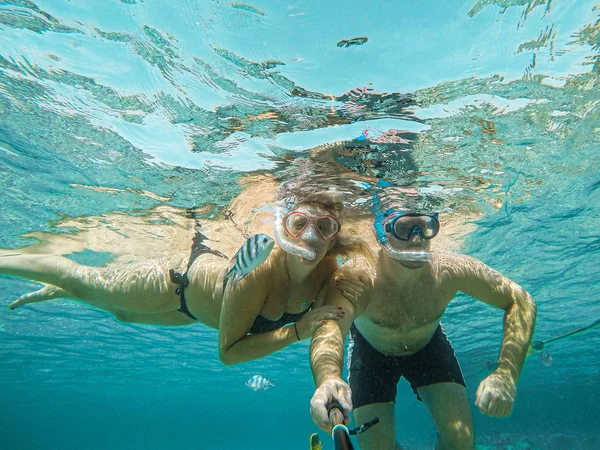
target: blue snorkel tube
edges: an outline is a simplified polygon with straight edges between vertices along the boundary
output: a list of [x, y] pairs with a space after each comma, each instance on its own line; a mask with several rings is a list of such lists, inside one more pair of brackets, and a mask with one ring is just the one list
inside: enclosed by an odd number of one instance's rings
[[[429, 251], [403, 251], [395, 249], [390, 245], [388, 237], [383, 226], [383, 221], [395, 210], [391, 209], [385, 212], [382, 212], [379, 198], [375, 192], [372, 193], [373, 211], [375, 218], [374, 227], [378, 241], [384, 250], [395, 260], [409, 262], [429, 262], [431, 259], [431, 255]], [[390, 186], [389, 184], [381, 180], [380, 180], [376, 186]], [[369, 189], [372, 187], [366, 183], [363, 184]]]

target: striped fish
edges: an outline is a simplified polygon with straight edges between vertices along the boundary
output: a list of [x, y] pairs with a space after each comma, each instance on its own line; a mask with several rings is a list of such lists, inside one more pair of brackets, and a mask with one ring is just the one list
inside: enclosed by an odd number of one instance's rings
[[258, 266], [265, 262], [274, 246], [274, 240], [268, 236], [263, 234], [257, 234], [250, 237], [241, 247], [231, 261], [223, 281], [223, 292], [229, 281], [233, 285], [242, 279]]
[[310, 450], [323, 450], [323, 447], [320, 439], [318, 435], [318, 434], [315, 433], [310, 436]]
[[263, 391], [275, 386], [274, 383], [265, 377], [257, 374], [253, 376], [245, 383], [247, 387], [255, 391]]

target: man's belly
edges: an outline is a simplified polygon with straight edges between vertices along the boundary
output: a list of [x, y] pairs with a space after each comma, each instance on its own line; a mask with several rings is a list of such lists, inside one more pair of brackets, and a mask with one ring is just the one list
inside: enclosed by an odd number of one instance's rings
[[361, 316], [354, 323], [356, 327], [366, 340], [378, 351], [386, 355], [399, 356], [404, 356], [413, 354], [424, 348], [431, 339], [439, 324], [439, 318], [428, 324], [409, 329], [401, 329], [384, 327], [371, 321], [368, 317]]

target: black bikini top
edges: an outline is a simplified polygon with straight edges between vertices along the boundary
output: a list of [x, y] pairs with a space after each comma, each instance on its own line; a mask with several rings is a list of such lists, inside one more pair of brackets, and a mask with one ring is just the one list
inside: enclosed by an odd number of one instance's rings
[[310, 307], [303, 312], [297, 313], [284, 313], [280, 319], [273, 321], [266, 318], [260, 315], [257, 316], [249, 332], [251, 334], [257, 334], [264, 333], [278, 329], [283, 327], [289, 324], [298, 322], [304, 315], [310, 311]]

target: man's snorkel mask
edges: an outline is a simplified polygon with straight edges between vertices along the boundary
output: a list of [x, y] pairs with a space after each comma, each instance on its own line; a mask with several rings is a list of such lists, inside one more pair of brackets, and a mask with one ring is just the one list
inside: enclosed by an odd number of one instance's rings
[[429, 240], [436, 236], [440, 227], [437, 213], [427, 214], [407, 213], [399, 209], [390, 209], [384, 212], [380, 211], [380, 204], [379, 199], [376, 194], [373, 194], [373, 211], [376, 215], [374, 226], [379, 243], [383, 248], [394, 260], [410, 262], [427, 262], [431, 260], [431, 255], [429, 251], [418, 251], [400, 250], [392, 247], [389, 241], [388, 235], [392, 235], [395, 238], [402, 241], [409, 241], [413, 235], [418, 234], [422, 239]]
[[434, 238], [439, 230], [439, 224], [436, 215], [411, 214], [405, 214], [401, 211], [390, 210], [382, 217], [377, 217], [374, 225], [379, 243], [390, 256], [394, 259], [400, 261], [425, 262], [430, 261], [431, 257], [429, 251], [417, 251], [399, 250], [392, 247], [389, 242], [388, 234], [393, 235], [397, 239], [403, 241], [409, 241], [413, 235], [418, 234], [423, 239], [428, 240]]

